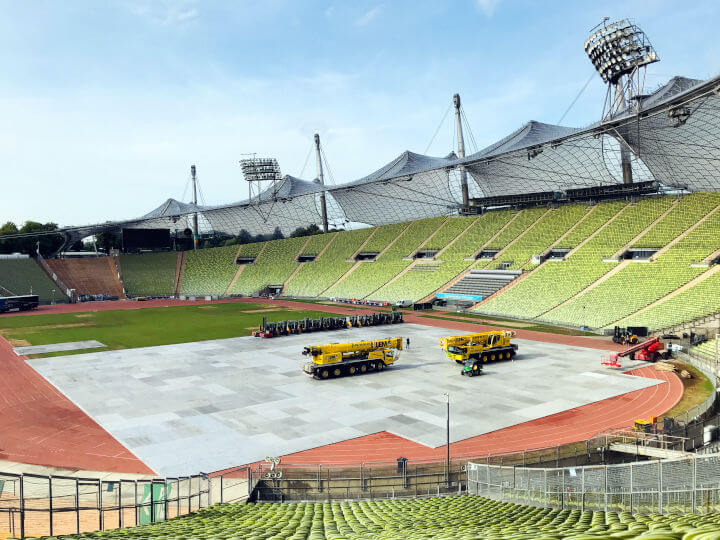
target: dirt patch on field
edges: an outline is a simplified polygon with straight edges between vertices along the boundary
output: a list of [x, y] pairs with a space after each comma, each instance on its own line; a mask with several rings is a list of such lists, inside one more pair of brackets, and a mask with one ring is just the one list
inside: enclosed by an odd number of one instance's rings
[[292, 308], [288, 308], [270, 307], [272, 308], [267, 308], [248, 310], [242, 310], [238, 313], [251, 314], [282, 311], [287, 311], [291, 312], [304, 311], [303, 309]]
[[89, 318], [94, 316], [94, 314], [92, 313], [83, 313], [75, 315], [76, 318]]
[[11, 346], [16, 347], [31, 346], [31, 344], [29, 341], [22, 339], [8, 339], [7, 341], [9, 342]]
[[197, 306], [199, 310], [200, 309], [214, 309], [217, 307], [214, 305], [209, 305], [207, 306]]
[[93, 326], [93, 323], [89, 322], [79, 322], [75, 323], [66, 323], [50, 325], [34, 326], [15, 329], [10, 330], [13, 333], [36, 333], [56, 329], [78, 328], [85, 327]]

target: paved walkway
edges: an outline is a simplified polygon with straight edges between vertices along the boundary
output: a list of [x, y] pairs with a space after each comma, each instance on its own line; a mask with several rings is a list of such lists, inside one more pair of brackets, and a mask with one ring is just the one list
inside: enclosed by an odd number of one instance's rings
[[[149, 474], [153, 472], [28, 365], [25, 358], [16, 356], [7, 342], [0, 337], [0, 428], [0, 459], [34, 464], [129, 473]], [[454, 456], [528, 449], [581, 440], [603, 430], [631, 425], [634, 418], [663, 413], [671, 408], [682, 397], [682, 384], [676, 375], [657, 372], [651, 368], [642, 368], [637, 375], [666, 379], [667, 383], [602, 401], [494, 432], [455, 443], [452, 450]], [[313, 463], [320, 461], [344, 463], [393, 459], [401, 455], [414, 459], [439, 457], [445, 449], [433, 449], [397, 436], [383, 432], [293, 454], [287, 457], [288, 462]], [[30, 314], [58, 313], [205, 304], [205, 301], [154, 300], [146, 302], [121, 301], [67, 305], [45, 306]], [[618, 349], [610, 341], [589, 337], [569, 336], [517, 329], [518, 338], [600, 349]], [[264, 303], [285, 307], [312, 309], [341, 314], [356, 314], [379, 310], [370, 306], [361, 310], [347, 307], [294, 301], [244, 298], [217, 301]], [[408, 313], [405, 320], [412, 323], [466, 331], [482, 331], [494, 328], [482, 324], [430, 318]]]

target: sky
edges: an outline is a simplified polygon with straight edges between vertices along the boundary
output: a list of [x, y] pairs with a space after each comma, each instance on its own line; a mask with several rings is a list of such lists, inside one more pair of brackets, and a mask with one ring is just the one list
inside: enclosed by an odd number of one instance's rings
[[187, 201], [190, 164], [196, 164], [205, 204], [219, 204], [245, 199], [249, 193], [237, 162], [248, 154], [278, 158], [283, 173], [314, 179], [315, 162], [308, 158], [314, 133], [319, 133], [330, 169], [329, 183], [345, 183], [374, 171], [406, 150], [443, 156], [455, 149], [451, 114], [445, 115], [454, 94], [459, 92], [472, 135], [467, 151], [484, 148], [532, 119], [556, 124], [589, 79], [589, 84], [563, 120], [563, 125], [584, 126], [600, 119], [605, 90], [582, 48], [590, 30], [604, 18], [632, 18], [646, 33], [662, 60], [648, 68], [646, 88], [654, 89], [675, 74], [704, 79], [720, 73], [720, 43], [717, 39], [720, 2], [655, 0], [594, 1], [506, 0], [388, 1], [240, 0], [0, 0], [0, 163], [0, 222], [51, 221], [64, 225], [78, 225], [141, 216], [171, 197]]

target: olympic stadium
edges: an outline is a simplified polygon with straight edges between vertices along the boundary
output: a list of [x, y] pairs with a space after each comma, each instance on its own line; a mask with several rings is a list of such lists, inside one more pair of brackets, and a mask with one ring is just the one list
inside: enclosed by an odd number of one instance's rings
[[[665, 538], [720, 539], [720, 471], [717, 392], [720, 318], [720, 75], [703, 81], [676, 75], [657, 88], [645, 88], [645, 71], [660, 59], [645, 33], [632, 21], [620, 20], [595, 27], [583, 47], [607, 90], [600, 120], [579, 128], [530, 121], [480, 151], [467, 152], [465, 141], [473, 136], [458, 93], [448, 102], [454, 118], [455, 147], [443, 157], [406, 152], [358, 180], [331, 182], [320, 136], [314, 136], [316, 177], [303, 179], [283, 173], [274, 157], [251, 157], [240, 162], [250, 197], [237, 203], [199, 205], [196, 166], [191, 165], [191, 201], [169, 199], [140, 217], [0, 236], [0, 350], [0, 538]], [[29, 242], [36, 248], [18, 253], [8, 248]]]

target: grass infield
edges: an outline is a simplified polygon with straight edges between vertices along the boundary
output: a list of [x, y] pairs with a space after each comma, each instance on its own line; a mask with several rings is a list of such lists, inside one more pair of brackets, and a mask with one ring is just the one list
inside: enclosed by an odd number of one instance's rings
[[103, 348], [35, 355], [30, 357], [60, 356], [106, 350], [112, 350], [237, 337], [250, 335], [253, 329], [258, 327], [265, 315], [269, 321], [274, 321], [339, 315], [320, 311], [279, 308], [270, 308], [262, 304], [234, 303], [192, 306], [179, 306], [130, 310], [105, 311], [0, 318], [0, 334], [15, 346], [48, 344], [89, 340], [97, 340], [108, 346]]

